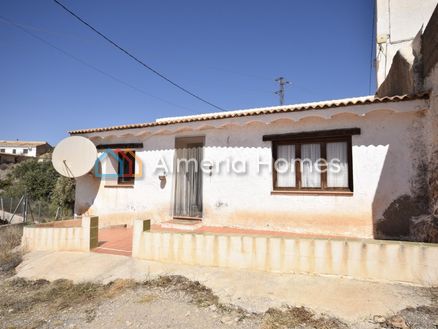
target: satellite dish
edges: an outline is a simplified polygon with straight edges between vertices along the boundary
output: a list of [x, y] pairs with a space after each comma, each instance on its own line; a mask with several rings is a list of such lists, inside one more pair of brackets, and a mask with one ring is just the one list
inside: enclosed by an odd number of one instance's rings
[[52, 162], [53, 166], [58, 173], [64, 176], [72, 178], [83, 176], [89, 172], [93, 167], [97, 158], [97, 150], [94, 144], [87, 138], [79, 136], [72, 136], [64, 139], [56, 145], [52, 155]]

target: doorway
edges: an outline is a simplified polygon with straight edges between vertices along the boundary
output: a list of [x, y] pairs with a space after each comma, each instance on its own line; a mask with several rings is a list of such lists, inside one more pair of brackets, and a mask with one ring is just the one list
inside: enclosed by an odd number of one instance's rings
[[195, 137], [177, 138], [175, 142], [176, 151], [175, 164], [175, 190], [173, 212], [174, 219], [194, 219], [198, 220], [202, 218], [203, 210], [203, 183], [201, 167], [201, 162], [203, 158], [204, 140], [204, 136], [200, 137]]

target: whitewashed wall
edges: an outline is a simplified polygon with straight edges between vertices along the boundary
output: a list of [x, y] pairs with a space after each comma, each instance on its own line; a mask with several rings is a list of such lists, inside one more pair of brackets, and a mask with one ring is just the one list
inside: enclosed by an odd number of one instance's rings
[[387, 36], [387, 41], [382, 44], [382, 51], [379, 50], [379, 44], [376, 48], [377, 63], [377, 85], [379, 86], [385, 79], [391, 66], [393, 58], [399, 49], [411, 44], [412, 40], [421, 29], [426, 26], [434, 10], [438, 3], [438, 0], [376, 0], [376, 36]]
[[98, 217], [84, 217], [80, 220], [69, 220], [35, 225], [23, 227], [23, 233], [21, 245], [26, 251], [41, 250], [48, 250], [81, 251], [89, 251], [98, 246]]
[[247, 235], [243, 236], [226, 234], [203, 234], [164, 232], [150, 232], [146, 229], [143, 221], [137, 219], [134, 224], [133, 245], [133, 257], [142, 259], [190, 265], [212, 266], [280, 273], [292, 273], [326, 275], [332, 275], [364, 280], [391, 282], [400, 282], [428, 286], [436, 286], [438, 282], [438, 245], [408, 242], [350, 239], [323, 239], [283, 237], [264, 235]]
[[[5, 152], [3, 153], [14, 154], [13, 151], [15, 148], [16, 152], [15, 154], [20, 155], [32, 156], [35, 157], [37, 148], [35, 147], [12, 147], [0, 146], [0, 149], [5, 149]], [[24, 149], [28, 150], [28, 154], [24, 154]]]
[[[144, 149], [136, 153], [144, 164], [144, 177], [136, 180], [133, 188], [106, 187], [91, 175], [78, 179], [76, 194], [76, 212], [99, 215], [101, 223], [132, 223], [133, 218], [149, 218], [155, 223], [169, 220], [171, 216], [173, 189], [173, 177], [171, 173], [167, 173], [167, 183], [162, 186], [157, 173], [152, 172], [161, 156], [173, 162], [175, 137], [205, 135], [205, 158], [216, 160], [237, 156], [248, 160], [253, 170], [258, 155], [267, 162], [271, 159], [271, 142], [262, 142], [262, 135], [270, 134], [359, 127], [362, 133], [353, 137], [354, 196], [272, 195], [272, 175], [268, 169], [258, 176], [252, 169], [249, 175], [208, 175], [204, 177], [204, 224], [215, 226], [230, 226], [271, 230], [284, 230], [302, 233], [362, 237], [372, 237], [375, 222], [392, 201], [401, 195], [411, 193], [411, 183], [416, 173], [415, 169], [417, 144], [421, 142], [424, 111], [428, 104], [422, 100], [395, 103], [375, 104], [351, 107], [354, 114], [345, 113], [345, 109], [334, 109], [224, 120], [217, 120], [219, 128], [213, 128], [214, 122], [199, 122], [171, 127], [159, 127], [137, 130], [128, 135], [128, 131], [111, 132], [87, 135], [96, 143], [131, 142], [144, 142]], [[174, 134], [171, 129], [183, 130]], [[317, 117], [322, 114], [328, 118]]]

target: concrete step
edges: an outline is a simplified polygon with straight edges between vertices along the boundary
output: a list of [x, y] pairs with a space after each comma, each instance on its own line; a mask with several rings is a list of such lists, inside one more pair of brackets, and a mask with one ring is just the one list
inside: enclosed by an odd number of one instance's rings
[[202, 221], [203, 220], [187, 219], [175, 219], [161, 223], [161, 227], [164, 228], [170, 229], [174, 229], [186, 231], [194, 231], [198, 229], [203, 226]]

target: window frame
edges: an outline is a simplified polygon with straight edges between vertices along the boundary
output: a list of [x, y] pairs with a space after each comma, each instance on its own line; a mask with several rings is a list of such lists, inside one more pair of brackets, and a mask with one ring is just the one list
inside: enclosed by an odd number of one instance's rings
[[[120, 185], [124, 185], [131, 186], [135, 184], [135, 180], [136, 160], [136, 151], [134, 150], [121, 150], [117, 152], [117, 154], [122, 161], [126, 161], [125, 156], [129, 156], [127, 155], [129, 154], [133, 156], [133, 171], [131, 174], [131, 176], [125, 177], [125, 173], [120, 174], [120, 161], [117, 161], [117, 184]], [[122, 156], [121, 157], [120, 153], [124, 153], [126, 155]]]
[[[272, 190], [271, 194], [317, 194], [340, 195], [353, 195], [354, 188], [353, 177], [352, 135], [360, 134], [360, 128], [347, 129], [311, 132], [285, 134], [279, 135], [269, 135], [263, 136], [263, 141], [272, 141]], [[321, 172], [321, 187], [302, 187], [301, 167], [299, 161], [294, 161], [295, 167], [295, 187], [281, 187], [277, 186], [277, 172], [274, 165], [277, 158], [278, 145], [295, 145], [295, 159], [301, 159], [301, 148], [303, 144], [320, 144], [321, 149], [321, 159], [327, 160], [327, 144], [333, 142], [347, 142], [348, 185], [348, 187], [327, 187], [327, 172]]]

